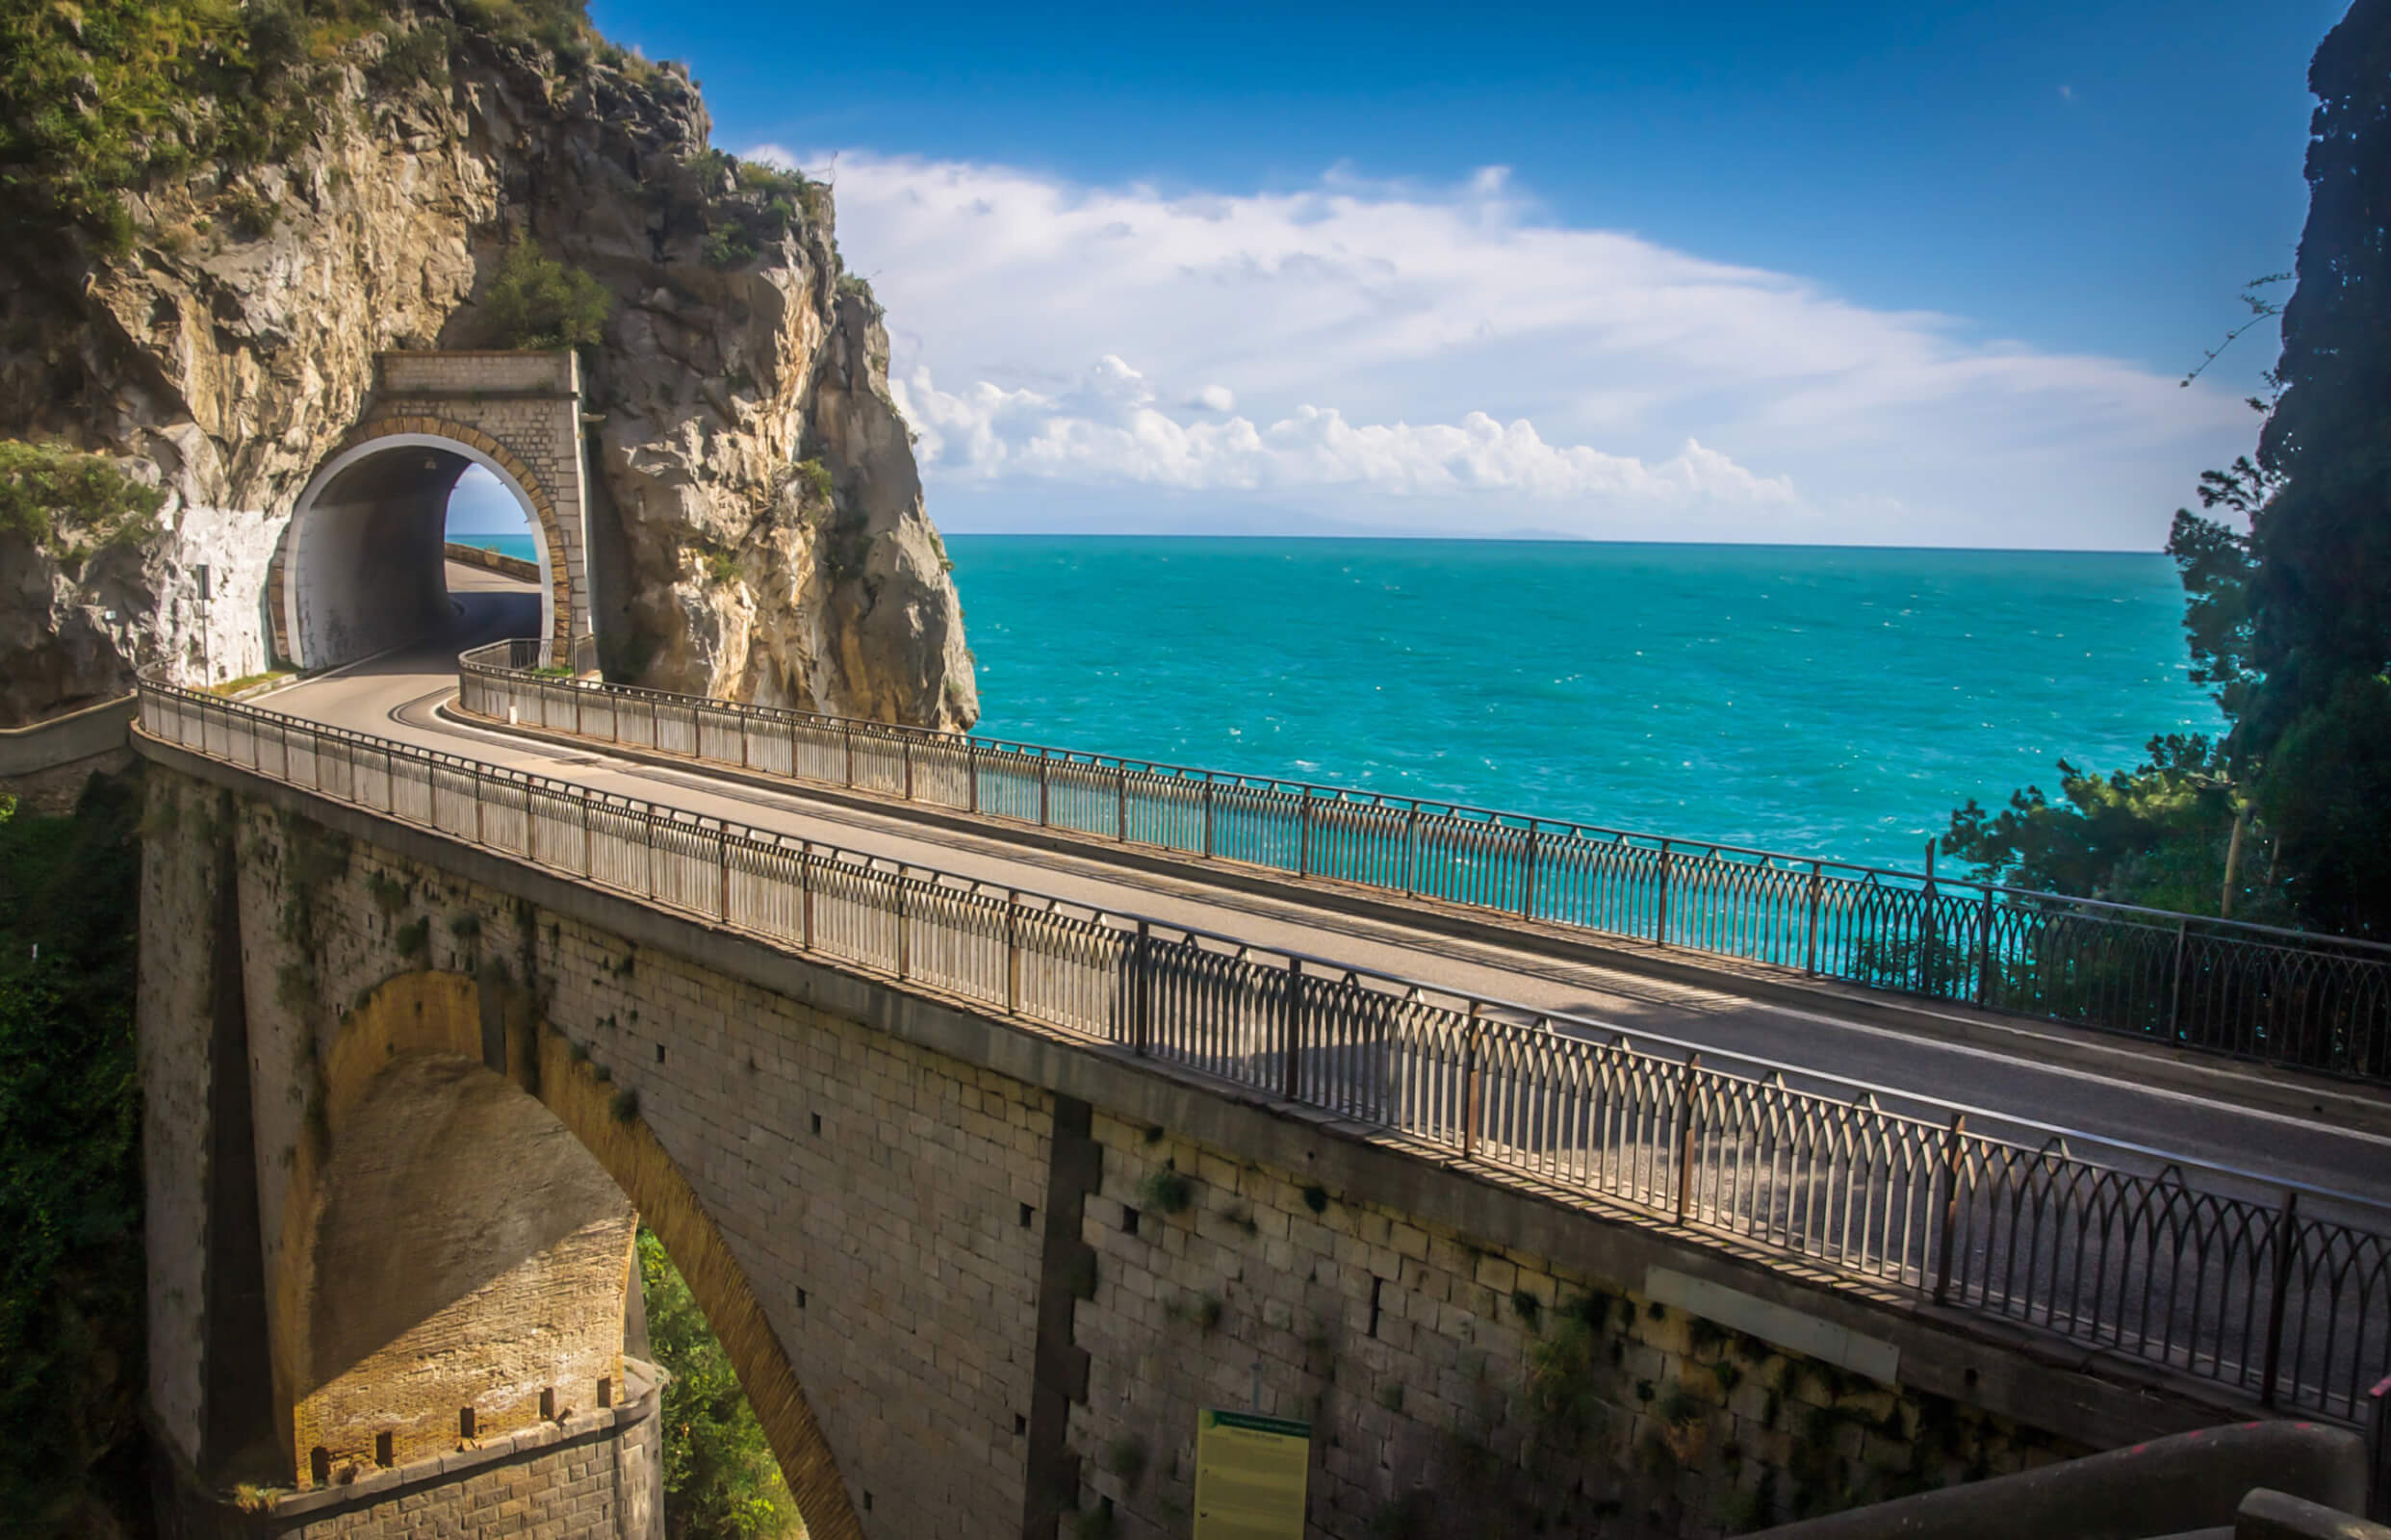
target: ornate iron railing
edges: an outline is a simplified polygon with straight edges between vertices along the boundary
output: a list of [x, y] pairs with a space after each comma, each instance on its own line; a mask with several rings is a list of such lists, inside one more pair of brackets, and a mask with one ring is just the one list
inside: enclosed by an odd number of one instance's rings
[[1131, 914], [1096, 910], [299, 720], [172, 686], [143, 682], [141, 732], [274, 780], [842, 966], [1389, 1130], [1427, 1153], [1522, 1171], [1561, 1189], [1945, 1305], [2005, 1319], [2223, 1384], [2259, 1400], [2349, 1419], [2391, 1363], [2391, 1212], [2367, 1201], [1917, 1096], [1615, 1029]]
[[2115, 1031], [2152, 1040], [2391, 1085], [2391, 946], [2095, 901], [1413, 799], [918, 730], [589, 681], [533, 676], [536, 643], [501, 641], [459, 659], [463, 709], [758, 772], [1292, 874], [1765, 963], [1840, 982]]

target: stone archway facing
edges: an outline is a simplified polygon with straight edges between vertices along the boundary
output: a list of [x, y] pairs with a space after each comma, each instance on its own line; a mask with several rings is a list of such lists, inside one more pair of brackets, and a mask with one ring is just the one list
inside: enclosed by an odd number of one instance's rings
[[[540, 634], [551, 642], [555, 656], [570, 656], [573, 597], [563, 565], [556, 558], [565, 546], [553, 502], [536, 477], [486, 435], [462, 424], [439, 419], [401, 418], [374, 424], [321, 468], [296, 504], [277, 565], [277, 650], [303, 668], [324, 667], [349, 660], [327, 649], [322, 624], [308, 613], [323, 597], [307, 591], [311, 578], [310, 535], [321, 541], [330, 532], [319, 526], [335, 513], [319, 505], [321, 496], [339, 485], [345, 474], [384, 456], [420, 449], [490, 470], [526, 511], [537, 532], [541, 616]], [[452, 478], [438, 488], [444, 502]]]
[[305, 1363], [319, 1236], [326, 1207], [322, 1189], [330, 1149], [393, 1068], [407, 1061], [466, 1062], [529, 1094], [588, 1154], [664, 1244], [722, 1344], [761, 1424], [810, 1533], [831, 1540], [860, 1540], [862, 1532], [836, 1461], [787, 1355], [720, 1230], [651, 1130], [585, 1060], [577, 1061], [567, 1040], [535, 1016], [529, 996], [515, 988], [451, 973], [421, 971], [397, 974], [368, 993], [344, 1020], [322, 1071], [324, 1116], [298, 1154], [284, 1216], [283, 1264], [272, 1283], [277, 1389], [296, 1455], [304, 1455], [297, 1418], [308, 1402], [302, 1375], [284, 1366]]
[[307, 669], [342, 662], [311, 618], [309, 583], [318, 579], [307, 552], [310, 536], [323, 521], [320, 500], [384, 454], [415, 449], [483, 466], [510, 490], [538, 530], [543, 641], [549, 661], [566, 665], [594, 659], [593, 618], [587, 580], [586, 477], [582, 455], [578, 358], [570, 349], [542, 352], [400, 352], [376, 355], [377, 387], [358, 424], [302, 490], [269, 570], [267, 603], [276, 654]]

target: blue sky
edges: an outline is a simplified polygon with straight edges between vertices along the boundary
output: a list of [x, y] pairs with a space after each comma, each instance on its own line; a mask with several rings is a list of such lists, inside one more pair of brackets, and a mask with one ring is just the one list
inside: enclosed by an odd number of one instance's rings
[[2273, 337], [2246, 338], [2208, 389], [2173, 385], [2235, 319], [2241, 282], [2288, 264], [2304, 208], [2305, 63], [2340, 4], [2184, 4], [1622, 7], [832, 7], [599, 3], [592, 14], [615, 39], [692, 65], [725, 148], [786, 159], [837, 182], [842, 249], [888, 307], [899, 398], [919, 432], [933, 515], [949, 527], [1280, 528], [2151, 548], [2200, 469], [2246, 448], [2254, 421], [2232, 404], [2273, 356]]

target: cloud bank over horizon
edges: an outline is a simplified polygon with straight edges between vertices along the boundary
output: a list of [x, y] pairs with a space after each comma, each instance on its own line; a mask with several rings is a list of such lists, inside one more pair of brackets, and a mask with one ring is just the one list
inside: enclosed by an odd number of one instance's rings
[[1950, 316], [1871, 309], [1790, 275], [1698, 258], [1632, 233], [1557, 225], [1499, 167], [1449, 188], [1367, 182], [1334, 171], [1304, 187], [1238, 194], [1082, 185], [1017, 167], [857, 153], [793, 155], [768, 145], [750, 153], [835, 177], [841, 248], [889, 311], [892, 393], [914, 431], [935, 515], [954, 528], [1059, 528], [1055, 506], [1101, 507], [1095, 527], [1153, 528], [1158, 506], [1266, 507], [1324, 529], [1457, 534], [1536, 531], [1599, 538], [2154, 549], [2201, 469], [2246, 449], [2255, 424], [2229, 395], [2115, 359], [2045, 351], [1984, 337]]

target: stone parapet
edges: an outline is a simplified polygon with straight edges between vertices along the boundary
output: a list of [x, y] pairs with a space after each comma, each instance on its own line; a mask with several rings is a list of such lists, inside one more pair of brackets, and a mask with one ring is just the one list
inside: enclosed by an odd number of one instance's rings
[[662, 1540], [661, 1371], [628, 1359], [630, 1399], [615, 1407], [583, 1412], [401, 1466], [364, 1473], [348, 1483], [300, 1493], [252, 1490], [238, 1497], [203, 1491], [184, 1464], [161, 1458], [159, 1512], [166, 1540], [360, 1540], [405, 1536], [505, 1534], [534, 1540]]

